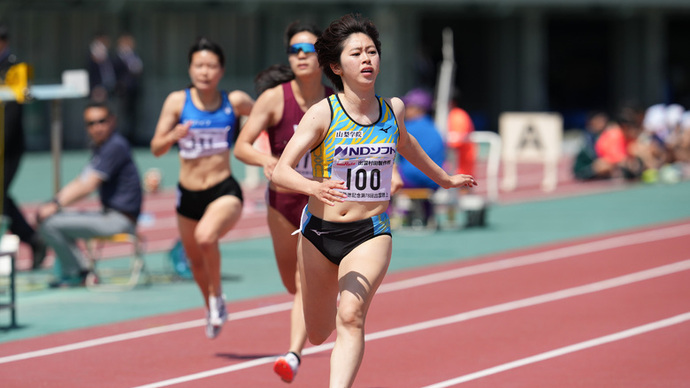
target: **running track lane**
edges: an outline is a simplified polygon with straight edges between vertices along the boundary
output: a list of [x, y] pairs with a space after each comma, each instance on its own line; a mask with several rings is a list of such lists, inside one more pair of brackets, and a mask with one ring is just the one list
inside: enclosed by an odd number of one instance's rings
[[[619, 182], [608, 180], [584, 182], [574, 180], [571, 173], [572, 160], [566, 157], [559, 162], [559, 184], [553, 192], [544, 192], [541, 188], [543, 173], [543, 166], [535, 163], [519, 163], [518, 168], [519, 179], [517, 188], [511, 192], [500, 191], [499, 202], [504, 204], [595, 193], [622, 189], [628, 186]], [[169, 189], [156, 193], [146, 193], [144, 197], [143, 211], [152, 217], [150, 221], [140, 223], [138, 231], [144, 237], [146, 252], [158, 252], [170, 250], [178, 236], [175, 209], [175, 189]], [[226, 242], [268, 236], [269, 232], [266, 222], [265, 185], [263, 183], [256, 188], [243, 188], [245, 199], [245, 206], [241, 219], [233, 230], [224, 236], [221, 241]], [[478, 161], [476, 177], [480, 185], [472, 189], [472, 193], [486, 198], [488, 184], [486, 176], [486, 164], [484, 160]], [[102, 250], [103, 258], [127, 256], [132, 252], [128, 245], [109, 244]], [[20, 248], [20, 253], [17, 268], [24, 270], [31, 268], [30, 252], [29, 247], [24, 244]], [[38, 204], [22, 204], [22, 208], [28, 220], [33, 220]], [[96, 199], [87, 199], [76, 207], [83, 209], [97, 209], [101, 206]], [[44, 265], [49, 266], [53, 263], [52, 253]], [[499, 183], [502, 176], [502, 168], [499, 172]]]
[[[690, 257], [686, 251], [690, 241], [690, 222], [525, 251], [390, 275], [382, 287], [369, 315], [366, 356], [355, 385], [359, 387], [393, 387], [450, 386], [464, 380], [463, 386], [479, 387], [600, 386], [648, 387], [655, 384], [667, 387], [687, 386], [690, 376], [685, 367], [690, 360], [686, 345], [690, 340], [689, 307], [684, 297], [690, 294]], [[272, 357], [287, 345], [289, 297], [281, 296], [230, 304], [231, 319], [218, 341], [205, 340], [198, 310], [3, 344], [0, 354], [0, 372], [4, 387], [35, 386], [98, 386], [102, 387], [157, 386], [180, 386], [285, 387], [271, 371]], [[307, 347], [298, 379], [290, 386], [313, 387], [326, 386], [331, 342], [320, 347]], [[120, 334], [138, 338], [117, 340]], [[158, 335], [150, 332], [168, 330]]]

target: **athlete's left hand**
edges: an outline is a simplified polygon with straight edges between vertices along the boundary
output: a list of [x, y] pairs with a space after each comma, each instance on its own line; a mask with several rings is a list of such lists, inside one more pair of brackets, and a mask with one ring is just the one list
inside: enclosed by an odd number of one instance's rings
[[478, 185], [476, 181], [473, 176], [464, 174], [458, 174], [456, 175], [450, 176], [451, 183], [450, 187], [472, 187]]

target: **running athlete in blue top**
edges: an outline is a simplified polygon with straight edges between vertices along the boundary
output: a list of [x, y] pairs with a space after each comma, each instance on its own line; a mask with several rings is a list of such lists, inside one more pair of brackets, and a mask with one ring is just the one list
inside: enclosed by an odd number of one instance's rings
[[240, 217], [242, 208], [242, 194], [240, 186], [232, 176], [230, 165], [230, 148], [232, 144], [233, 132], [237, 130], [239, 116], [248, 116], [255, 101], [244, 91], [223, 92], [217, 88], [224, 73], [224, 57], [220, 47], [206, 38], [200, 38], [189, 50], [189, 74], [192, 85], [189, 89], [171, 92], [164, 103], [151, 144], [151, 151], [156, 157], [165, 154], [176, 142], [179, 147], [180, 169], [176, 209], [179, 233], [185, 252], [189, 259], [194, 278], [203, 296], [207, 309], [206, 336], [213, 339], [218, 335], [227, 316], [221, 285], [221, 277], [219, 239], [233, 227]]
[[[315, 44], [319, 63], [339, 93], [314, 105], [306, 113], [275, 167], [272, 179], [275, 184], [311, 196], [304, 211], [298, 248], [301, 253], [299, 264], [306, 327], [310, 342], [321, 345], [336, 329], [337, 337], [331, 356], [330, 387], [351, 387], [361, 363], [364, 350], [364, 324], [370, 303], [386, 272], [391, 258], [392, 247], [389, 220], [385, 212], [389, 204], [394, 159], [397, 151], [443, 188], [476, 186], [474, 178], [468, 175], [449, 175], [426, 155], [413, 136], [408, 134], [404, 125], [404, 103], [398, 98], [384, 99], [375, 94], [375, 82], [380, 69], [380, 43], [377, 30], [372, 22], [357, 15], [347, 15], [329, 25]], [[313, 179], [304, 178], [294, 167], [309, 150], [312, 158]]]
[[[290, 68], [294, 75], [292, 80], [282, 83], [267, 90], [259, 96], [250, 116], [239, 135], [234, 151], [236, 158], [248, 164], [262, 166], [266, 177], [270, 180], [277, 161], [304, 114], [309, 107], [333, 93], [333, 90], [322, 83], [322, 72], [315, 53], [314, 44], [321, 32], [316, 26], [308, 23], [294, 22], [287, 27], [285, 37]], [[303, 347], [306, 341], [306, 335], [297, 267], [297, 246], [298, 236], [291, 233], [299, 227], [301, 212], [308, 200], [308, 196], [285, 189], [269, 183], [267, 194], [268, 209], [267, 214], [276, 260], [283, 283], [288, 291], [295, 295], [291, 318], [290, 344], [289, 351], [275, 360], [274, 370], [285, 382], [292, 382], [297, 372]], [[261, 152], [252, 146], [263, 130], [268, 132], [271, 153]], [[311, 177], [311, 164], [307, 155], [300, 163], [298, 168], [303, 175]]]

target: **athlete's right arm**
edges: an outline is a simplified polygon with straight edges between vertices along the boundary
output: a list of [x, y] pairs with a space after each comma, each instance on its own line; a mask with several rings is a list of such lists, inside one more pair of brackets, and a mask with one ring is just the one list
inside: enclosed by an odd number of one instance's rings
[[151, 152], [157, 157], [167, 153], [170, 148], [180, 139], [187, 135], [189, 130], [190, 124], [180, 124], [178, 123], [182, 108], [186, 97], [184, 91], [177, 91], [170, 94], [166, 99], [163, 105], [156, 128], [154, 135], [150, 143]]
[[295, 167], [304, 155], [321, 142], [330, 124], [331, 111], [328, 101], [324, 99], [310, 108], [303, 117], [295, 133], [291, 138], [276, 165], [272, 178], [273, 183], [293, 191], [312, 196], [331, 206], [338, 202], [343, 202], [347, 196], [339, 190], [346, 190], [345, 182], [326, 179], [322, 181], [311, 180], [304, 177], [296, 171]]
[[278, 111], [283, 105], [282, 89], [272, 88], [261, 94], [257, 100], [246, 122], [242, 128], [234, 146], [234, 154], [237, 159], [249, 165], [262, 166], [267, 179], [270, 179], [277, 160], [273, 155], [262, 152], [254, 148], [253, 144], [262, 132], [264, 130], [278, 122]]

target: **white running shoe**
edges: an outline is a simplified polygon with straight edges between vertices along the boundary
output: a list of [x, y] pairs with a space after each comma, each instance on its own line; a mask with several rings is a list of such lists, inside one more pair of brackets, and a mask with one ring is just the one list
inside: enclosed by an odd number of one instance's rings
[[228, 315], [225, 304], [224, 296], [221, 295], [217, 297], [213, 296], [209, 296], [209, 310], [207, 314], [206, 336], [210, 339], [216, 338], [220, 333], [223, 323], [228, 319]]
[[277, 358], [274, 364], [274, 372], [279, 375], [284, 382], [291, 383], [294, 379], [297, 373], [300, 364], [300, 360], [296, 354], [292, 352], [290, 352]]

